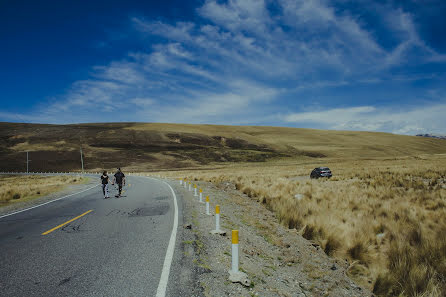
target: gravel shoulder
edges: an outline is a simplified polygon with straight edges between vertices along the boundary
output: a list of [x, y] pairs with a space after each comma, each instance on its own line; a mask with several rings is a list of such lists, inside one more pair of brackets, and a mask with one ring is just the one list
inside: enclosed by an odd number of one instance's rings
[[[196, 291], [196, 296], [308, 296], [372, 296], [371, 292], [355, 284], [346, 274], [349, 263], [330, 258], [315, 244], [301, 237], [296, 230], [290, 230], [279, 224], [278, 220], [273, 213], [262, 205], [236, 190], [233, 184], [229, 183], [214, 184], [205, 182], [196, 182], [203, 190], [203, 197], [210, 195], [211, 214], [215, 214], [215, 204], [221, 205], [221, 227], [227, 234], [223, 236], [209, 233], [215, 228], [215, 217], [205, 215], [205, 204], [199, 204], [199, 199], [180, 185], [178, 181], [170, 182], [183, 197], [184, 237], [188, 239], [182, 242], [184, 257], [196, 265], [194, 281], [196, 286], [202, 289]], [[248, 287], [228, 280], [231, 263], [231, 229], [238, 229], [240, 238], [240, 270], [246, 273], [252, 284]]]
[[0, 216], [15, 212], [57, 199], [61, 197], [82, 191], [91, 187], [98, 184], [98, 179], [90, 176], [86, 183], [71, 185], [66, 186], [65, 188], [59, 191], [51, 193], [51, 194], [34, 199], [1, 207], [0, 208]]

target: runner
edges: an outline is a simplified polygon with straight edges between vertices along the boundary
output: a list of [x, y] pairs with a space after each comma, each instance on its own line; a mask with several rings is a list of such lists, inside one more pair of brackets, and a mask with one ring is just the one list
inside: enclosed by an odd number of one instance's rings
[[125, 176], [123, 172], [122, 172], [120, 168], [118, 168], [118, 171], [114, 174], [114, 178], [112, 184], [117, 183], [119, 191], [119, 194], [114, 197], [121, 197], [122, 188], [123, 184], [125, 187]]
[[104, 199], [109, 198], [110, 198], [109, 195], [108, 186], [109, 180], [109, 176], [107, 175], [107, 171], [104, 171], [101, 177], [102, 187], [103, 193], [104, 195]]

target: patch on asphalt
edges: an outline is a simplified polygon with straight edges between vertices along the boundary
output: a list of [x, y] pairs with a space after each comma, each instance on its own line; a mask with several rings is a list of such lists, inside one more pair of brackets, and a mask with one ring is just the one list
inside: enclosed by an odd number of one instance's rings
[[80, 226], [81, 228], [82, 223], [80, 224], [69, 224], [61, 228], [62, 231], [69, 233], [79, 232], [80, 230]]
[[153, 216], [158, 216], [163, 215], [167, 213], [169, 209], [169, 204], [165, 203], [162, 204], [156, 205], [154, 205], [149, 207], [145, 207], [137, 208], [132, 211], [127, 215], [130, 217]]
[[71, 277], [67, 277], [69, 278], [66, 278], [60, 281], [58, 285], [60, 286], [65, 284], [71, 280]]
[[153, 199], [160, 201], [161, 200], [165, 200], [169, 198], [168, 196], [158, 196], [160, 197], [156, 197]]

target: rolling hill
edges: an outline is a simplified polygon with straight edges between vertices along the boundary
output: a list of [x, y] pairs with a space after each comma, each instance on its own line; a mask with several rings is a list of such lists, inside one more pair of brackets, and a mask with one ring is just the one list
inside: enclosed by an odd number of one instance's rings
[[80, 170], [80, 146], [84, 151], [85, 170], [111, 169], [120, 166], [130, 170], [148, 170], [171, 169], [237, 162], [262, 162], [273, 159], [294, 158], [383, 158], [425, 154], [446, 154], [446, 140], [384, 133], [322, 130], [278, 127], [246, 126], [193, 125], [185, 124], [131, 123], [99, 123], [60, 125], [9, 123], [0, 123], [0, 170], [13, 171], [22, 171], [26, 169], [26, 151], [30, 152], [30, 171]]

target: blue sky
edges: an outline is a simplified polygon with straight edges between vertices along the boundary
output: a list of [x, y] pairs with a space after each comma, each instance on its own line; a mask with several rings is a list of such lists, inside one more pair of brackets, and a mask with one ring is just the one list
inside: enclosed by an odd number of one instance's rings
[[401, 134], [433, 133], [446, 135], [446, 2], [441, 0], [411, 1], [315, 1], [311, 0], [149, 1], [22, 1], [2, 0], [0, 4], [0, 121], [50, 123], [109, 122], [123, 121], [247, 125], [263, 125], [348, 130], [383, 131]]

